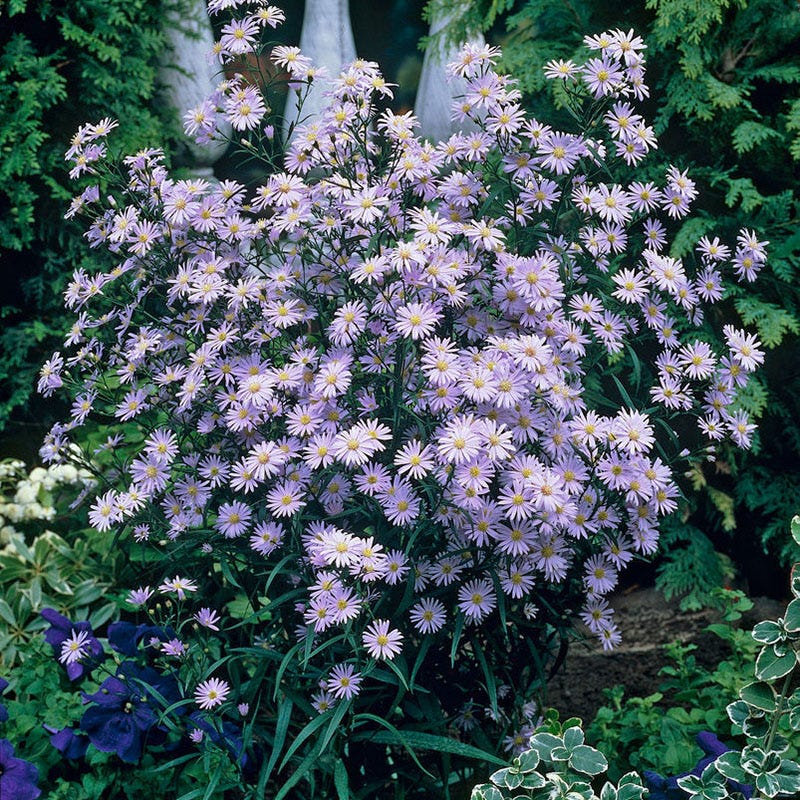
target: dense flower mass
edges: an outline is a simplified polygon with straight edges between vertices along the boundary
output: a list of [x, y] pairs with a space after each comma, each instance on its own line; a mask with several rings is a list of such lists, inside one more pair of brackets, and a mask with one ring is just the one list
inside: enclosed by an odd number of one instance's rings
[[[381, 109], [388, 90], [375, 64], [359, 59], [332, 81], [327, 112], [297, 129], [282, 162], [255, 190], [234, 182], [172, 179], [158, 150], [127, 156], [125, 192], [105, 209], [86, 191], [73, 208], [90, 216], [89, 243], [109, 250], [117, 265], [105, 274], [74, 273], [65, 301], [79, 315], [64, 348], [43, 369], [39, 388], [47, 394], [69, 385], [78, 399], [69, 422], [55, 426], [43, 451], [53, 461], [70, 456], [70, 434], [94, 413], [136, 424], [141, 434], [91, 507], [91, 523], [142, 542], [165, 539], [188, 573], [165, 578], [157, 592], [187, 604], [214, 562], [267, 593], [264, 644], [292, 654], [280, 675], [295, 674], [320, 712], [364, 692], [376, 663], [413, 662], [427, 637], [436, 637], [453, 658], [474, 659], [475, 648], [458, 650], [459, 636], [481, 637], [495, 623], [523, 638], [541, 604], [569, 585], [581, 586], [584, 619], [606, 648], [620, 640], [606, 597], [630, 559], [656, 551], [659, 519], [678, 505], [668, 440], [655, 435], [680, 414], [696, 419], [707, 446], [726, 438], [748, 447], [754, 428], [737, 405], [737, 392], [764, 358], [755, 337], [729, 325], [725, 330], [728, 352], [716, 352], [701, 333], [705, 305], [724, 297], [723, 270], [751, 281], [765, 261], [765, 242], [743, 230], [734, 249], [703, 239], [695, 262], [668, 254], [667, 227], [687, 214], [697, 189], [685, 172], [673, 167], [658, 181], [644, 181], [634, 169], [657, 143], [634, 103], [647, 95], [642, 43], [615, 31], [586, 41], [593, 54], [583, 65], [554, 61], [547, 74], [605, 110], [594, 129], [564, 133], [525, 115], [512, 80], [494, 71], [497, 49], [469, 44], [450, 69], [468, 85], [456, 112], [478, 128], [436, 144], [418, 139], [414, 116]], [[221, 119], [240, 131], [258, 131], [267, 112], [261, 90], [237, 75], [187, 116], [187, 129], [201, 142], [217, 137]], [[261, 27], [280, 21], [278, 9], [262, 7], [225, 27], [217, 51], [223, 62], [251, 50]], [[82, 128], [71, 158], [78, 172], [101, 170], [109, 122]], [[314, 73], [297, 49], [279, 47], [272, 54], [301, 92]], [[209, 676], [194, 692], [203, 710], [222, 705], [232, 689], [224, 679]], [[141, 724], [132, 720], [127, 755], [139, 750], [138, 733], [154, 722], [145, 707]], [[213, 608], [193, 612], [206, 631], [220, 632]], [[630, 394], [616, 377], [618, 365], [634, 365]], [[155, 590], [144, 585], [129, 599], [146, 608]], [[65, 662], [85, 644], [63, 641]], [[117, 714], [106, 701], [94, 716]]]

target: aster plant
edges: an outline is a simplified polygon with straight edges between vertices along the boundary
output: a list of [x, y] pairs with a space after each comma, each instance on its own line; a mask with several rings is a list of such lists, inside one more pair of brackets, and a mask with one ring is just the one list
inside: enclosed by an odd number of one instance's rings
[[[691, 261], [668, 256], [669, 228], [687, 215], [696, 191], [687, 173], [646, 174], [646, 156], [657, 142], [636, 104], [647, 96], [642, 42], [630, 31], [588, 37], [586, 63], [554, 62], [546, 70], [569, 96], [577, 130], [557, 131], [523, 113], [512, 79], [495, 71], [496, 48], [467, 45], [450, 70], [467, 84], [454, 112], [479, 130], [435, 144], [418, 139], [414, 116], [389, 109], [391, 91], [372, 62], [356, 61], [332, 80], [327, 111], [292, 128], [285, 153], [271, 160], [268, 88], [237, 74], [186, 116], [187, 130], [201, 142], [217, 138], [219, 122], [229, 121], [249, 156], [264, 163], [265, 179], [258, 187], [171, 178], [157, 149], [113, 161], [105, 156], [112, 120], [80, 128], [69, 154], [75, 176], [118, 172], [120, 191], [103, 204], [93, 184], [75, 199], [69, 213], [87, 215], [89, 245], [109, 250], [116, 264], [107, 274], [75, 273], [65, 298], [78, 317], [64, 348], [44, 366], [39, 387], [47, 395], [63, 388], [75, 399], [71, 419], [53, 428], [42, 452], [51, 460], [72, 459], [91, 470], [92, 452], [80, 454], [80, 429], [94, 419], [116, 422], [120, 432], [106, 446], [114, 466], [96, 475], [102, 488], [89, 513], [93, 525], [139, 551], [148, 571], [128, 600], [149, 622], [175, 628], [175, 640], [158, 645], [215, 731], [235, 718], [250, 752], [254, 786], [285, 798], [307, 777], [322, 797], [354, 786], [414, 796], [425, 773], [447, 790], [448, 772], [472, 756], [492, 760], [492, 739], [518, 749], [532, 730], [543, 673], [558, 638], [578, 615], [608, 649], [621, 639], [607, 599], [626, 564], [657, 550], [659, 518], [675, 509], [679, 491], [672, 471], [688, 456], [709, 457], [722, 438], [747, 448], [753, 427], [737, 405], [737, 393], [763, 358], [755, 336], [726, 326], [727, 352], [717, 352], [704, 338], [706, 308], [722, 297], [722, 269], [750, 282], [765, 262], [765, 243], [749, 230], [729, 245], [704, 237]], [[214, 52], [224, 64], [263, 50], [262, 33], [283, 18], [273, 5], [213, 1], [211, 12], [234, 11]], [[296, 47], [274, 47], [269, 53], [302, 98], [320, 74]], [[441, 768], [419, 761], [418, 750], [444, 753]], [[198, 723], [191, 741], [206, 741]]]

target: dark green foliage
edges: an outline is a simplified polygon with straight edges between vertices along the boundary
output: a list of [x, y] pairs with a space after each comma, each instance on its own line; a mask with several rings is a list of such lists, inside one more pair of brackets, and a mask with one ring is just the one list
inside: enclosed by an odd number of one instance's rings
[[681, 598], [681, 609], [686, 611], [697, 610], [707, 604], [713, 590], [731, 578], [734, 571], [729, 559], [714, 550], [713, 545], [705, 534], [694, 526], [680, 522], [674, 517], [664, 524], [662, 531], [662, 543], [665, 553], [658, 571], [659, 584], [668, 600], [674, 596]]
[[[525, 95], [524, 103], [546, 122], [558, 124], [566, 113], [562, 85], [545, 79], [541, 68], [552, 58], [571, 58], [580, 48], [583, 36], [614, 28], [633, 29], [647, 41], [648, 82], [653, 100], [647, 115], [655, 126], [661, 148], [648, 162], [648, 170], [670, 162], [689, 169], [701, 192], [691, 219], [676, 233], [672, 256], [687, 256], [698, 237], [711, 230], [732, 239], [742, 226], [756, 230], [760, 238], [769, 240], [769, 267], [751, 287], [730, 286], [716, 326], [728, 322], [753, 328], [768, 349], [766, 369], [741, 398], [741, 406], [759, 420], [761, 431], [751, 454], [719, 453], [716, 463], [704, 466], [689, 497], [691, 514], [682, 532], [673, 525], [667, 536], [684, 551], [672, 554], [659, 571], [661, 586], [674, 593], [692, 588], [688, 603], [695, 606], [724, 574], [714, 550], [736, 555], [738, 540], [761, 540], [765, 551], [778, 556], [785, 568], [800, 552], [786, 535], [787, 523], [800, 504], [800, 343], [800, 227], [800, 6], [792, 0], [636, 0], [627, 4], [584, 0], [430, 0], [463, 12], [444, 35], [457, 41], [480, 29], [503, 48], [503, 67], [513, 75]], [[709, 562], [697, 572], [698, 555]]]
[[157, 66], [164, 47], [161, 0], [64, 0], [55, 4], [45, 0], [13, 0], [5, 10], [0, 2], [0, 259], [4, 264], [4, 283], [0, 307], [0, 429], [12, 411], [29, 401], [39, 364], [58, 344], [66, 324], [61, 295], [68, 276], [76, 267], [93, 268], [79, 225], [61, 220], [75, 189], [68, 176], [63, 154], [79, 124], [111, 115], [123, 121], [114, 143], [127, 153], [146, 146], [164, 145], [170, 124], [149, 106], [157, 90]]

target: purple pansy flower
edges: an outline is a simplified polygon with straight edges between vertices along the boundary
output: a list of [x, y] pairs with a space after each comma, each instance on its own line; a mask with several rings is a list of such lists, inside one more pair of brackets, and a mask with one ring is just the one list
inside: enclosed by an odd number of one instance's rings
[[171, 704], [180, 699], [177, 683], [172, 675], [164, 675], [149, 667], [140, 667], [132, 662], [123, 662], [118, 669], [116, 676], [109, 677], [101, 685], [98, 691], [90, 695], [83, 693], [84, 701], [95, 704], [85, 711], [80, 722], [80, 727], [88, 736], [91, 743], [98, 749], [105, 752], [114, 752], [126, 763], [135, 763], [140, 759], [145, 742], [149, 739], [150, 743], [161, 743], [165, 737], [165, 731], [158, 727], [158, 703], [155, 692]]
[[13, 745], [7, 739], [0, 739], [0, 798], [12, 798], [16, 800], [34, 800], [41, 795], [41, 791], [36, 785], [39, 778], [38, 770], [34, 764], [15, 757]]
[[[704, 731], [697, 734], [696, 741], [706, 755], [697, 764], [691, 771], [672, 777], [664, 777], [657, 773], [650, 771], [644, 771], [643, 775], [649, 790], [649, 800], [684, 800], [689, 795], [678, 786], [677, 780], [690, 775], [700, 776], [706, 767], [724, 753], [731, 750], [724, 744], [711, 732]], [[729, 781], [728, 783], [732, 791], [740, 792], [748, 800], [752, 795], [753, 790], [751, 786]]]
[[89, 743], [89, 739], [84, 735], [79, 734], [73, 729], [69, 728], [65, 728], [61, 730], [45, 725], [44, 728], [51, 734], [50, 739], [51, 745], [60, 752], [68, 759], [73, 760], [78, 760], [85, 756]]
[[105, 654], [103, 648], [98, 639], [94, 637], [90, 623], [86, 621], [73, 622], [53, 609], [47, 607], [41, 611], [41, 616], [52, 626], [45, 633], [45, 641], [52, 646], [56, 658], [65, 666], [68, 677], [73, 681], [82, 677], [101, 661]]
[[134, 657], [138, 654], [138, 646], [142, 640], [150, 641], [154, 639], [161, 641], [167, 641], [175, 636], [175, 632], [171, 629], [163, 629], [157, 626], [145, 624], [137, 624], [125, 621], [117, 621], [108, 626], [107, 636], [109, 644], [113, 649], [125, 656]]

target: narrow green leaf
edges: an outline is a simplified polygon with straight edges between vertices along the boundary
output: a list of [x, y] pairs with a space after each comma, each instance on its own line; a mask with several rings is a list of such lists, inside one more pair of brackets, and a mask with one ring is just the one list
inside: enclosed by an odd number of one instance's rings
[[483, 649], [477, 641], [473, 639], [471, 645], [482, 669], [490, 702], [490, 707], [496, 718], [498, 715], [496, 682], [493, 673], [489, 668]]
[[320, 750], [324, 750], [327, 745], [333, 736], [338, 731], [341, 722], [351, 705], [351, 701], [345, 701], [338, 704], [335, 708], [330, 720], [328, 727], [319, 744]]
[[355, 727], [360, 724], [362, 720], [366, 720], [374, 722], [385, 728], [387, 732], [364, 732], [350, 736], [353, 740], [382, 741], [375, 737], [384, 736], [388, 733], [391, 739], [387, 744], [401, 744], [409, 754], [416, 765], [428, 776], [435, 779], [436, 776], [427, 770], [419, 760], [416, 753], [413, 749], [406, 741], [403, 735], [397, 728], [387, 721], [380, 717], [366, 712], [356, 715], [353, 719], [353, 726]]
[[279, 766], [279, 770], [283, 770], [286, 765], [294, 754], [311, 735], [325, 724], [333, 713], [331, 709], [317, 716], [304, 726], [294, 739], [283, 758]]
[[337, 794], [339, 800], [350, 800], [349, 781], [347, 772], [343, 760], [337, 760], [334, 770], [334, 784]]
[[295, 785], [301, 781], [311, 770], [317, 761], [319, 756], [319, 751], [316, 746], [308, 754], [283, 785], [273, 800], [283, 800]]
[[507, 767], [507, 761], [491, 753], [482, 750], [474, 746], [449, 738], [417, 731], [394, 731], [378, 732], [369, 737], [370, 741], [388, 744], [401, 744], [419, 749], [458, 755]]
[[292, 700], [285, 696], [279, 707], [275, 727], [275, 735], [269, 760], [265, 769], [260, 777], [259, 782], [263, 780], [264, 786], [269, 778], [282, 750], [291, 717], [293, 706]]
[[456, 657], [465, 622], [465, 618], [463, 614], [459, 613], [456, 617], [450, 655], [451, 666], [455, 666]]

